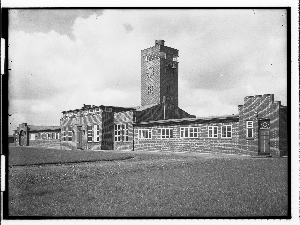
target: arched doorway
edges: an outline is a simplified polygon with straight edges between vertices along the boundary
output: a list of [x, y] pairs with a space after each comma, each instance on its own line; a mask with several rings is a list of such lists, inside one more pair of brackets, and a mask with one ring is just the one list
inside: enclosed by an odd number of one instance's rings
[[22, 130], [21, 129], [19, 136], [19, 144], [20, 146], [24, 146], [25, 144], [25, 135], [26, 133]]

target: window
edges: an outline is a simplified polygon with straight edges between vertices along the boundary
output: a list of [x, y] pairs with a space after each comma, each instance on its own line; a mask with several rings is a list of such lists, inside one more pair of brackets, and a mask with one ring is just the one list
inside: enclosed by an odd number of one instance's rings
[[171, 86], [168, 85], [167, 88], [167, 93], [170, 93], [171, 91]]
[[66, 127], [63, 127], [62, 132], [62, 140], [65, 141], [66, 141]]
[[223, 126], [222, 127], [222, 138], [232, 138], [232, 125], [225, 125]]
[[88, 142], [92, 142], [93, 133], [92, 128], [92, 126], [88, 125], [87, 128], [87, 140]]
[[121, 141], [121, 133], [122, 129], [121, 124], [115, 124], [114, 126], [114, 130], [115, 134], [114, 132], [115, 136], [114, 134], [115, 140], [116, 141]]
[[218, 138], [218, 126], [208, 126], [208, 137], [211, 138]]
[[253, 121], [246, 121], [246, 138], [254, 138], [253, 129]]
[[194, 138], [198, 137], [198, 128], [196, 127], [181, 127], [180, 130], [180, 137], [183, 138]]
[[68, 126], [68, 141], [72, 141], [72, 127], [70, 126]]
[[94, 125], [94, 142], [99, 142], [99, 125]]
[[123, 141], [128, 141], [129, 140], [128, 133], [128, 123], [127, 123], [123, 125]]
[[138, 134], [138, 138], [141, 139], [152, 139], [152, 130], [150, 129], [139, 129], [138, 132], [139, 132]]
[[35, 140], [35, 134], [30, 134], [30, 140]]
[[159, 128], [158, 131], [158, 138], [163, 139], [173, 138], [173, 129], [171, 128]]
[[89, 113], [93, 113], [95, 111], [93, 109], [89, 109]]
[[153, 94], [153, 86], [148, 86], [148, 94]]
[[47, 139], [52, 139], [52, 134], [51, 133], [47, 133]]

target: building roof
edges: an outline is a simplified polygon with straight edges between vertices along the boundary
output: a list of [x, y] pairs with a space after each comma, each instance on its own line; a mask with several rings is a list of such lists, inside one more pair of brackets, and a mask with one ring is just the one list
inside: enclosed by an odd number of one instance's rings
[[154, 106], [158, 105], [160, 104], [149, 104], [151, 105], [139, 106], [134, 109], [137, 111], [142, 111], [150, 108]]
[[218, 122], [221, 122], [226, 120], [230, 120], [233, 122], [238, 122], [239, 120], [239, 115], [223, 115], [225, 116], [220, 116], [202, 117], [191, 118], [173, 119], [163, 120], [151, 121], [147, 122], [133, 123], [135, 127], [136, 126], [153, 125], [162, 125], [177, 124], [196, 123]]
[[95, 106], [97, 105], [87, 105], [83, 104], [85, 105], [80, 109], [75, 109], [64, 111], [61, 112], [63, 113], [75, 111], [79, 111], [87, 109], [99, 108], [103, 108], [102, 109], [106, 107], [110, 108], [119, 109], [131, 110], [135, 110], [135, 107], [125, 107], [113, 106], [101, 105]]
[[54, 131], [60, 129], [60, 126], [38, 126], [28, 125], [29, 131]]

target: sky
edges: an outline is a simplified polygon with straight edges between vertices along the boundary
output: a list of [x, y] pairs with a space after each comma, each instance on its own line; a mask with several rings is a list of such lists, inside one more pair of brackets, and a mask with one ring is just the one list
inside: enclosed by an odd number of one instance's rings
[[165, 45], [179, 50], [179, 107], [191, 114], [201, 117], [238, 114], [238, 105], [243, 105], [244, 97], [250, 95], [275, 94], [275, 100], [281, 101], [283, 105], [287, 104], [287, 59], [286, 13], [285, 9], [246, 9], [242, 10], [208, 9], [131, 10], [67, 9], [62, 10], [52, 9], [15, 9], [9, 11], [9, 90], [9, 134], [23, 122], [32, 125], [41, 125], [58, 126], [62, 111], [81, 108], [83, 104], [94, 105], [108, 105], [128, 107], [139, 106], [141, 102], [141, 50], [154, 46], [156, 40], [165, 40]]

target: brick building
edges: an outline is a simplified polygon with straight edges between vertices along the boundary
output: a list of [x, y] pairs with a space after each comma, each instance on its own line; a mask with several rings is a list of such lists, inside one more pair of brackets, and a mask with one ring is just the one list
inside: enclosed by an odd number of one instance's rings
[[261, 154], [270, 154], [278, 156], [286, 155], [288, 151], [287, 107], [281, 105], [280, 101], [274, 101], [274, 95], [270, 94], [251, 96], [245, 97], [243, 105], [238, 105], [239, 115], [211, 117], [204, 118], [191, 115], [178, 107], [178, 50], [165, 46], [163, 40], [156, 40], [154, 46], [141, 51], [141, 107], [126, 107], [85, 105], [79, 109], [64, 111], [60, 120], [61, 136], [60, 149], [103, 150], [133, 150], [188, 151], [236, 153], [256, 155]]
[[21, 123], [14, 132], [15, 142], [13, 143], [17, 146], [26, 146], [43, 147], [56, 148], [60, 148], [60, 132], [61, 134], [60, 126], [39, 126], [27, 125], [27, 123]]

